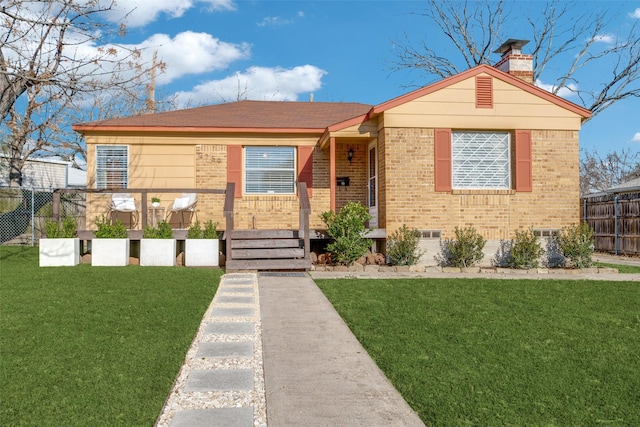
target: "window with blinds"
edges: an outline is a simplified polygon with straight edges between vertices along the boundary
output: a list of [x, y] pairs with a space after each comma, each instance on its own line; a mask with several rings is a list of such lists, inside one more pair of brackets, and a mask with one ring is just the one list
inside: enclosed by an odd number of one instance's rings
[[296, 167], [295, 160], [295, 147], [287, 147], [250, 146], [245, 148], [245, 169], [244, 189], [246, 194], [295, 194]]
[[97, 189], [123, 189], [128, 187], [128, 146], [96, 146], [96, 185]]
[[452, 132], [452, 185], [454, 189], [511, 189], [511, 173], [510, 132]]

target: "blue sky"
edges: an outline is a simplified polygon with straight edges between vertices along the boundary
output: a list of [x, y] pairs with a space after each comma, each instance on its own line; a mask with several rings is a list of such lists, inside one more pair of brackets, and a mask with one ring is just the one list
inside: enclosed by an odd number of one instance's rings
[[[266, 100], [308, 100], [311, 92], [315, 101], [342, 101], [378, 104], [435, 80], [417, 72], [393, 71], [395, 42], [407, 38], [417, 44], [426, 39], [434, 49], [444, 45], [441, 33], [419, 13], [427, 6], [424, 1], [353, 1], [119, 0], [121, 10], [135, 8], [127, 18], [128, 32], [124, 43], [146, 48], [144, 54], [150, 58], [154, 49], [166, 64], [166, 72], [158, 78], [158, 91], [162, 94], [177, 94], [181, 104], [190, 106], [236, 100], [239, 94], [244, 98]], [[614, 105], [587, 123], [581, 132], [581, 148], [602, 153], [627, 148], [640, 152], [640, 99], [629, 99]], [[575, 1], [576, 13], [604, 8], [615, 12], [611, 21], [602, 34], [604, 43], [619, 37], [635, 23], [640, 26], [640, 1]], [[503, 31], [505, 38], [532, 39], [525, 27], [518, 23], [519, 14], [534, 14], [543, 4], [533, 1], [517, 1], [512, 8], [510, 26]], [[591, 69], [578, 83], [584, 86], [597, 82], [604, 72], [600, 69]], [[552, 82], [564, 64], [559, 62], [548, 68], [542, 76], [543, 84]], [[440, 55], [455, 57], [456, 52], [443, 50]], [[116, 11], [111, 19], [119, 18]]]

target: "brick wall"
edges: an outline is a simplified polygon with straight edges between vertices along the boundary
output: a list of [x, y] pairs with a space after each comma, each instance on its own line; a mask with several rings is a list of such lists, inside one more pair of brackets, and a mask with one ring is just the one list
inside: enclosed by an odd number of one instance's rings
[[[362, 144], [356, 145], [350, 144], [336, 143], [336, 177], [350, 177], [350, 185], [347, 187], [336, 187], [336, 209], [338, 210], [351, 201], [356, 201], [366, 206], [367, 204], [367, 162], [368, 150], [366, 145]], [[350, 148], [354, 150], [353, 160], [350, 163], [347, 158], [347, 153]], [[327, 168], [328, 166], [328, 157], [327, 159]]]
[[[281, 195], [277, 196], [263, 195], [244, 196], [234, 200], [234, 229], [295, 229], [299, 227], [299, 198], [294, 195]], [[198, 188], [225, 188], [227, 180], [227, 147], [223, 145], [197, 145], [196, 150], [196, 184]], [[328, 150], [322, 151], [316, 146], [313, 155], [313, 186], [311, 202], [312, 212], [309, 219], [311, 228], [325, 228], [319, 216], [321, 212], [329, 209], [329, 171]], [[198, 217], [201, 221], [211, 219], [219, 222], [219, 229], [225, 229], [225, 219], [223, 215], [224, 197], [217, 195], [200, 195], [198, 205]]]
[[419, 129], [386, 128], [379, 137], [381, 141], [380, 155], [384, 157], [386, 176], [380, 186], [381, 209], [381, 227], [385, 227], [388, 235], [403, 224], [423, 230], [442, 230], [444, 239], [452, 237], [456, 226], [462, 227], [473, 226], [487, 239], [509, 239], [513, 237], [515, 230], [531, 227], [540, 228], [560, 228], [579, 221], [579, 174], [578, 131], [532, 131], [533, 171], [533, 191], [528, 193], [509, 190], [455, 191], [451, 193], [435, 193], [433, 164], [434, 140], [433, 129]]

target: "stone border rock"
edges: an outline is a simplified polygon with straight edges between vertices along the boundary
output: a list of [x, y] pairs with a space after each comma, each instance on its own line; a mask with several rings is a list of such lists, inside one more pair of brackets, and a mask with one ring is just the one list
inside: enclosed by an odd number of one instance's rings
[[620, 273], [617, 269], [608, 267], [596, 267], [580, 269], [560, 268], [515, 269], [498, 267], [468, 267], [464, 268], [431, 266], [394, 266], [362, 265], [357, 263], [350, 266], [342, 266], [312, 265], [311, 271], [344, 272], [399, 273], [408, 272], [423, 273], [457, 273], [508, 274], [614, 274]]

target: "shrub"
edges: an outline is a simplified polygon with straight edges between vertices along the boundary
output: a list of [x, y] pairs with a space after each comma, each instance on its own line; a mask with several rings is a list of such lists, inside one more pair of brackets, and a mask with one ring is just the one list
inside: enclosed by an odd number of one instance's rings
[[591, 267], [593, 263], [592, 256], [594, 251], [593, 230], [588, 223], [583, 223], [578, 225], [574, 224], [563, 228], [561, 234], [557, 239], [560, 248], [564, 257], [570, 261], [570, 266], [578, 268], [587, 268]]
[[72, 238], [76, 237], [77, 227], [76, 220], [72, 217], [65, 217], [61, 223], [51, 220], [47, 221], [45, 224], [45, 233], [47, 238]]
[[540, 245], [538, 236], [535, 235], [532, 228], [525, 231], [521, 231], [517, 230], [515, 233], [515, 238], [512, 242], [509, 259], [509, 266], [512, 268], [522, 269], [537, 268], [539, 265], [539, 260], [545, 251]]
[[327, 226], [327, 234], [334, 240], [327, 246], [327, 250], [331, 252], [338, 263], [344, 265], [349, 265], [364, 255], [371, 245], [371, 240], [363, 237], [366, 230], [365, 224], [371, 217], [368, 212], [368, 208], [357, 202], [348, 202], [337, 215], [332, 211], [323, 212], [320, 216]]
[[441, 245], [441, 255], [437, 258], [441, 265], [463, 268], [472, 266], [479, 262], [484, 256], [483, 251], [486, 241], [473, 227], [467, 227], [463, 228], [455, 227], [455, 239], [445, 240]]
[[145, 226], [143, 233], [143, 238], [158, 239], [169, 239], [173, 238], [173, 231], [170, 225], [167, 221], [164, 220], [159, 223], [157, 227]]
[[505, 240], [501, 239], [499, 243], [499, 247], [497, 251], [492, 260], [492, 265], [496, 267], [509, 267], [511, 258], [511, 251], [513, 244], [513, 240]]
[[196, 220], [189, 228], [187, 234], [187, 238], [192, 239], [218, 239], [219, 235], [217, 228], [218, 223], [211, 220], [208, 220], [205, 224], [204, 229], [201, 228], [199, 220]]
[[387, 256], [391, 265], [415, 265], [419, 260], [424, 253], [418, 250], [418, 246], [421, 235], [420, 231], [414, 228], [410, 230], [405, 224], [400, 228], [392, 233], [387, 241]]
[[96, 238], [127, 238], [128, 236], [126, 227], [123, 224], [120, 219], [116, 219], [115, 223], [113, 225], [110, 220], [103, 215], [101, 218], [96, 218], [95, 222], [97, 229], [94, 233]]
[[199, 220], [197, 220], [193, 223], [192, 223], [187, 232], [187, 238], [190, 239], [202, 239], [203, 237], [203, 233], [201, 227], [200, 229], [200, 224]]
[[208, 220], [205, 224], [203, 231], [203, 238], [208, 239], [215, 239], [219, 238], [219, 233], [217, 229], [218, 222], [213, 222], [212, 220]]

